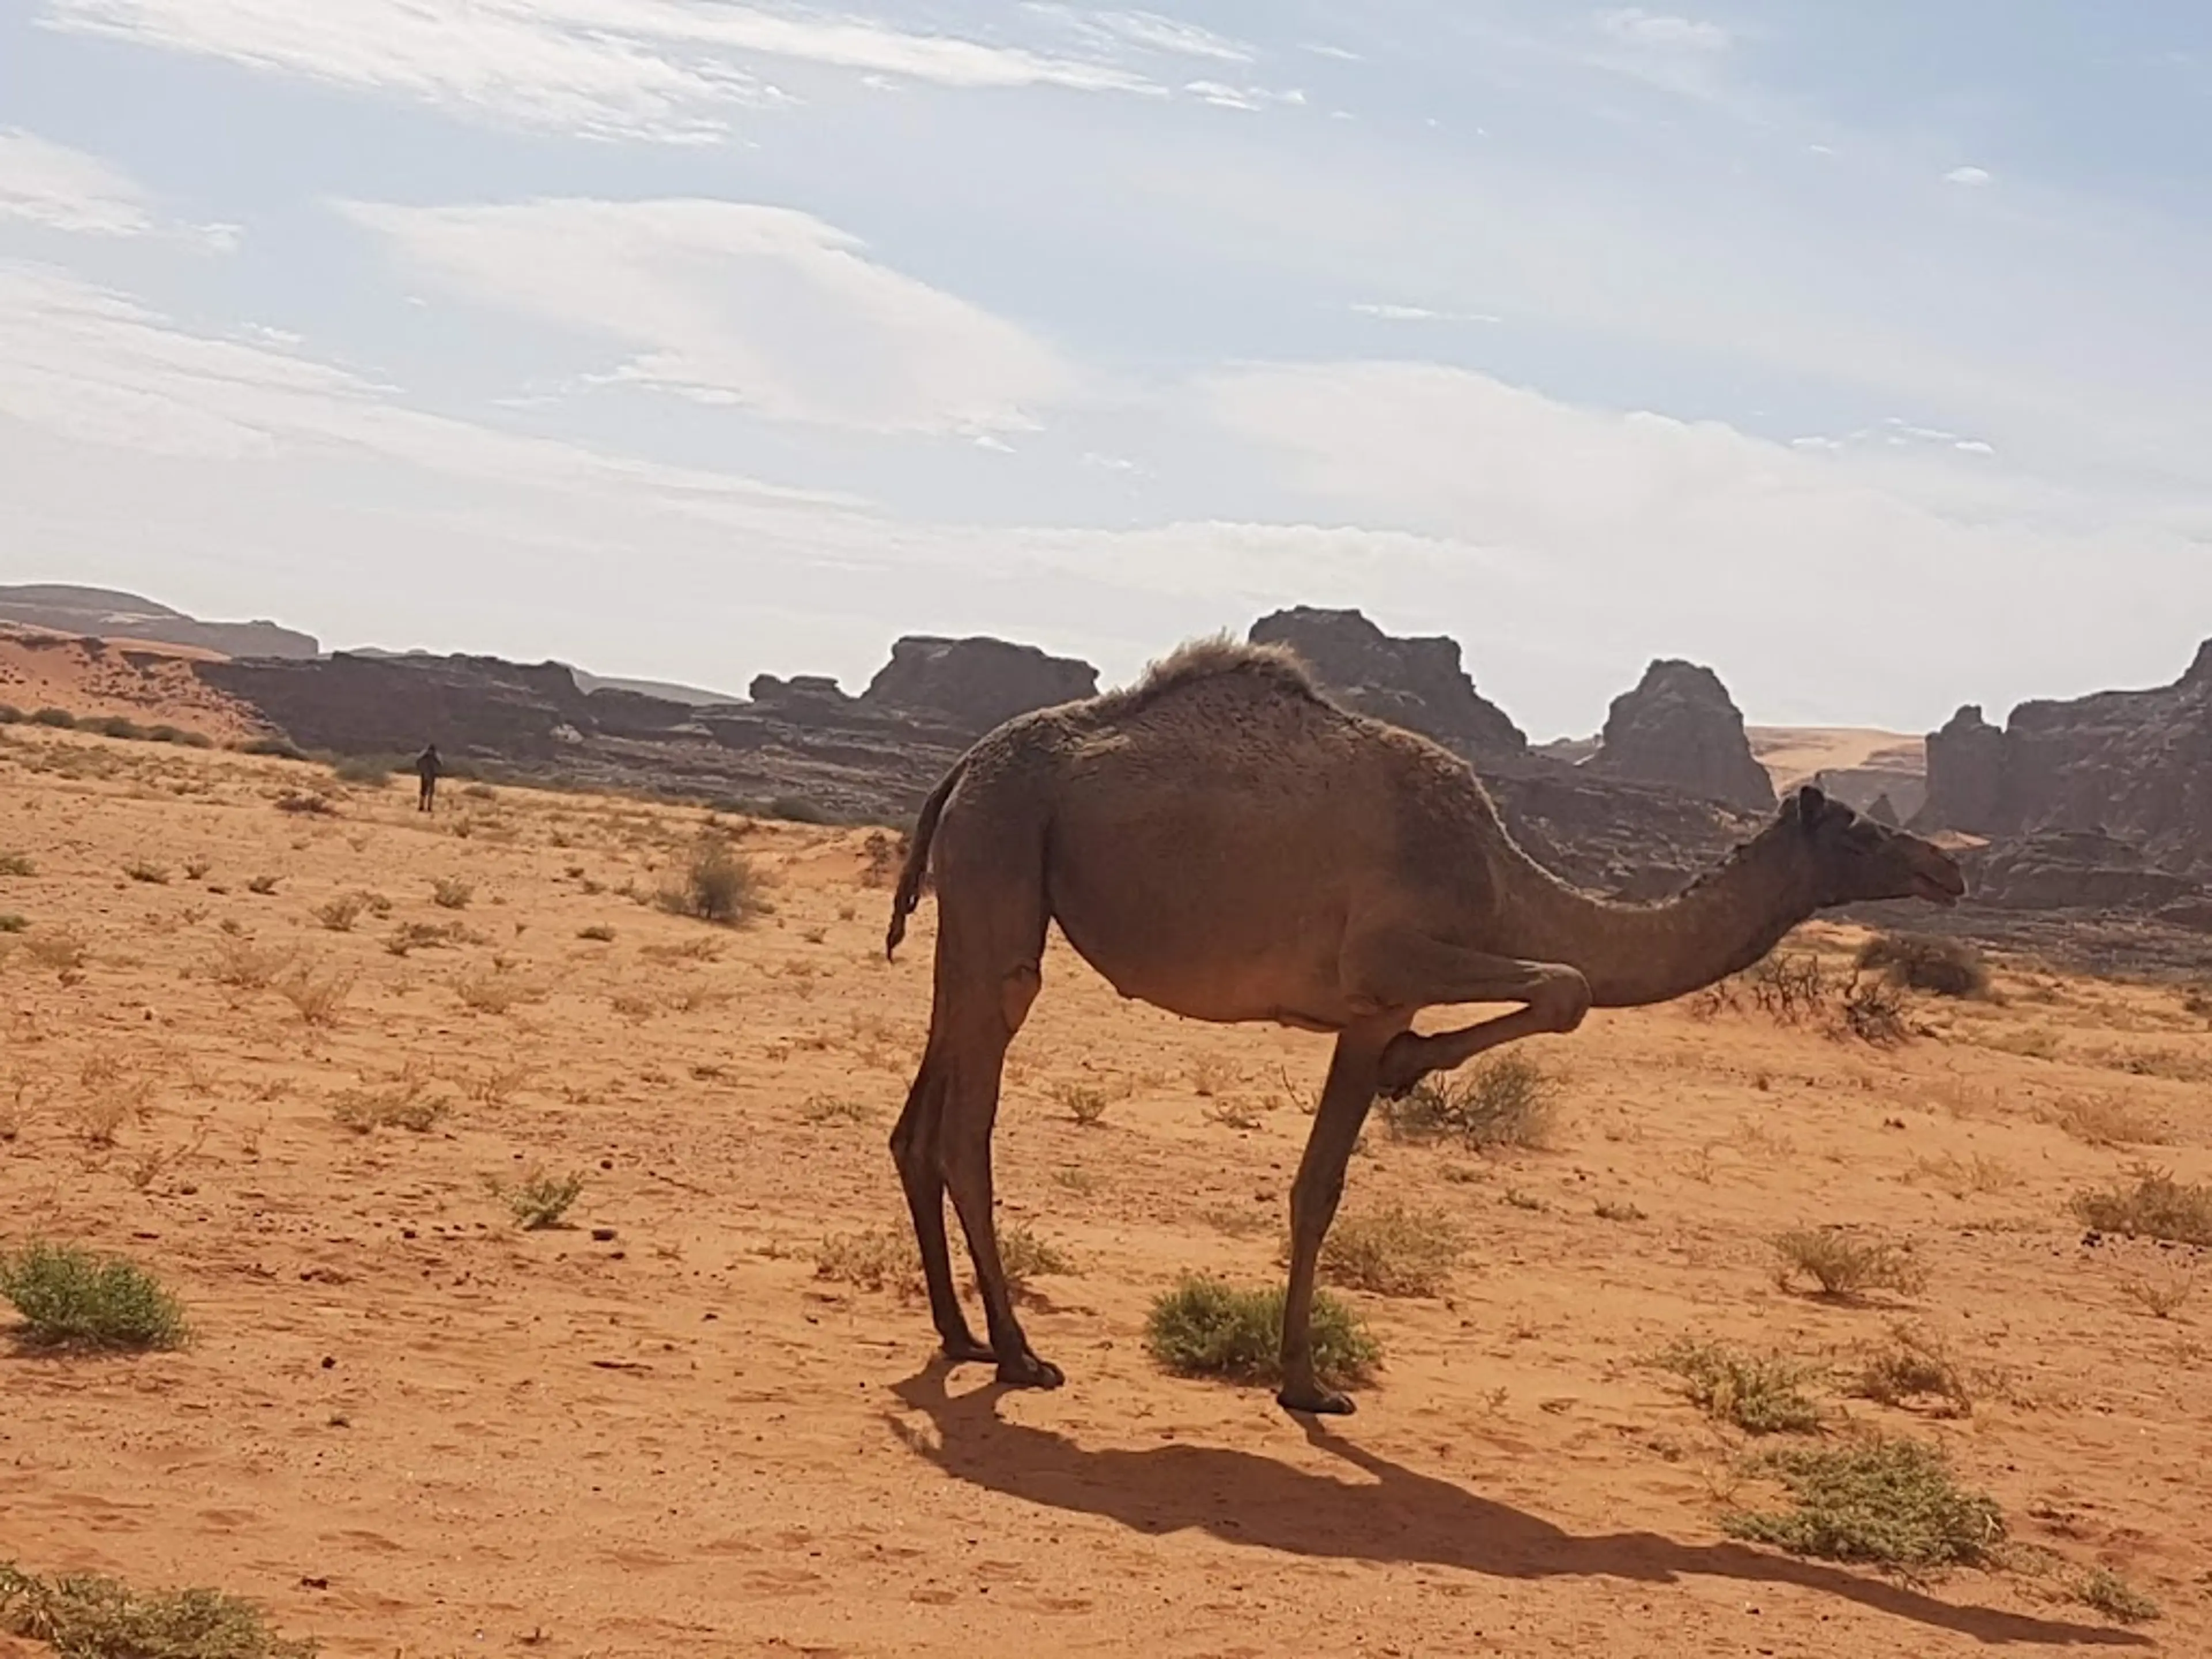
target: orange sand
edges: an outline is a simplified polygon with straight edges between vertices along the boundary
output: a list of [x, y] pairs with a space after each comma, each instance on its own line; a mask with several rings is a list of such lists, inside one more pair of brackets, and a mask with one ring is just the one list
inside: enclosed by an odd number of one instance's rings
[[[1346, 1214], [1395, 1199], [1448, 1212], [1472, 1247], [1443, 1298], [1350, 1297], [1389, 1351], [1356, 1418], [1309, 1432], [1256, 1390], [1162, 1376], [1143, 1348], [1147, 1302], [1187, 1267], [1266, 1285], [1326, 1041], [1272, 1030], [1202, 1028], [1117, 999], [1055, 941], [1037, 1012], [1016, 1048], [997, 1146], [1003, 1208], [1068, 1253], [1076, 1272], [1036, 1280], [1031, 1334], [1071, 1378], [1062, 1392], [998, 1395], [978, 1368], [941, 1373], [920, 1303], [817, 1278], [824, 1235], [906, 1223], [884, 1143], [924, 1031], [934, 905], [894, 966], [859, 832], [763, 827], [745, 843], [781, 880], [773, 918], [724, 931], [639, 904], [681, 856], [702, 813], [504, 789], [418, 817], [407, 788], [348, 793], [328, 820], [272, 810], [313, 768], [18, 729], [0, 736], [0, 846], [38, 864], [0, 891], [29, 930], [0, 936], [0, 1244], [41, 1233], [130, 1251], [183, 1295], [198, 1340], [172, 1355], [0, 1360], [0, 1559], [244, 1593], [332, 1656], [1207, 1655], [1940, 1656], [2123, 1644], [2172, 1656], [2212, 1653], [2209, 1289], [2163, 1320], [2124, 1292], [2130, 1276], [2185, 1272], [2176, 1252], [2082, 1242], [2064, 1200], [2143, 1154], [2070, 1136], [2057, 1120], [2085, 1102], [2133, 1114], [2185, 1179], [2212, 1179], [2204, 1105], [2212, 1035], [2175, 994], [2009, 973], [2004, 1005], [1915, 1005], [1929, 1034], [1887, 1051], [1743, 1013], [1609, 1013], [1529, 1051], [1567, 1075], [1557, 1150], [1481, 1158], [1370, 1137], [1352, 1169]], [[1838, 1397], [1840, 1413], [1941, 1441], [2025, 1540], [2118, 1571], [2165, 1603], [2164, 1620], [2129, 1632], [2062, 1597], [2060, 1577], [1962, 1572], [1923, 1586], [1728, 1542], [1720, 1510], [1771, 1494], [1729, 1465], [1741, 1449], [1639, 1358], [1685, 1333], [1842, 1361], [1905, 1316], [1944, 1335], [1978, 1380], [1973, 1415], [1944, 1422]], [[1822, 1219], [1863, 1224], [1911, 1246], [1932, 1274], [1925, 1294], [1892, 1305], [1830, 1305], [1777, 1287], [1767, 1237]], [[247, 949], [353, 981], [333, 1026], [311, 1028], [278, 990], [220, 982]], [[535, 1165], [586, 1176], [572, 1229], [521, 1231], [485, 1183]], [[406, 1070], [450, 1113], [428, 1133], [340, 1127], [330, 1106], [349, 1089], [396, 1090]], [[1101, 1127], [1079, 1128], [1054, 1097], [1079, 1085], [1115, 1097]], [[465, 941], [393, 954], [395, 928], [457, 922]], [[336, 932], [313, 913], [357, 890], [390, 901]], [[105, 1102], [125, 1109], [112, 1146], [89, 1144]], [[432, 902], [441, 878], [474, 884], [465, 909]], [[90, 958], [70, 970], [47, 941], [74, 932]]]

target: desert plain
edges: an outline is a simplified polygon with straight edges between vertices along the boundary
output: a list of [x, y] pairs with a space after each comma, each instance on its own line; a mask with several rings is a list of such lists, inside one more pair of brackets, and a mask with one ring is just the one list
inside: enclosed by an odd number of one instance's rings
[[[1741, 986], [1525, 1045], [1544, 1094], [1524, 1146], [1366, 1132], [1338, 1228], [1390, 1218], [1431, 1247], [1419, 1294], [1331, 1284], [1383, 1350], [1352, 1418], [1301, 1424], [1262, 1385], [1170, 1374], [1147, 1348], [1148, 1311], [1188, 1272], [1269, 1287], [1326, 1038], [1188, 1023], [1117, 997], [1054, 939], [1037, 1008], [1013, 1048], [996, 1143], [1002, 1225], [1031, 1245], [1025, 1318], [1064, 1389], [1002, 1392], [982, 1367], [944, 1368], [902, 1252], [908, 1224], [885, 1144], [926, 1032], [933, 904], [894, 963], [881, 950], [896, 831], [748, 821], [687, 805], [448, 781], [434, 814], [416, 812], [411, 780], [343, 781], [315, 764], [18, 726], [1, 731], [0, 1250], [50, 1239], [128, 1255], [178, 1295], [191, 1340], [167, 1352], [88, 1353], [0, 1340], [0, 1562], [243, 1595], [328, 1656], [1086, 1655], [1874, 1655], [2212, 1653], [2212, 1268], [2192, 1249], [2087, 1229], [2075, 1200], [2163, 1172], [2185, 1188], [2212, 1178], [2212, 984], [2098, 981], [1999, 957], [1986, 996], [1903, 994], [1893, 1041]], [[1736, 1536], [1729, 1517], [1787, 1507], [1761, 1453], [1872, 1431], [1933, 1444], [2003, 1518], [1989, 1565], [1911, 1574], [1803, 1556]], [[1686, 1344], [1785, 1360], [1820, 1416], [1808, 1433], [1755, 1435], [1695, 1401], [1662, 1356]], [[1911, 1264], [1896, 1287], [1832, 1297], [1778, 1275], [1778, 1235], [1829, 1226]], [[728, 927], [662, 907], [703, 842], [745, 862], [763, 905]], [[1863, 1376], [1900, 1341], [1941, 1358], [1942, 1389], [1869, 1399]], [[1815, 922], [1783, 948], [1844, 983], [1863, 933]], [[526, 1226], [519, 1190], [576, 1179], [553, 1225]]]

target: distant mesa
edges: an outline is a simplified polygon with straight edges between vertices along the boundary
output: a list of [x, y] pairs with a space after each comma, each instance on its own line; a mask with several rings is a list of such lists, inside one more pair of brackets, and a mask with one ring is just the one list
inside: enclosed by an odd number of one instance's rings
[[1480, 757], [1522, 757], [1530, 750], [1527, 736], [1498, 707], [1481, 696], [1463, 667], [1459, 643], [1444, 636], [1399, 637], [1388, 635], [1359, 611], [1298, 606], [1274, 612], [1255, 622], [1247, 635], [1253, 643], [1287, 645], [1306, 662], [1317, 679], [1345, 706], [1407, 727]]
[[1096, 695], [1099, 672], [1085, 661], [1049, 655], [1040, 648], [980, 635], [958, 639], [910, 635], [894, 642], [890, 660], [874, 676], [860, 700], [876, 707], [939, 714], [978, 734], [1016, 715]]
[[1928, 739], [1928, 799], [1912, 823], [1922, 831], [1952, 830], [1987, 837], [2031, 837], [2055, 831], [2107, 835], [2139, 850], [2159, 869], [2201, 879], [2212, 878], [2212, 641], [2204, 643], [2179, 680], [2143, 690], [2109, 690], [2071, 700], [2036, 700], [2016, 707], [2002, 729], [1989, 722], [1979, 706], [1966, 705]]
[[0, 585], [0, 621], [88, 638], [134, 640], [183, 646], [231, 656], [314, 658], [321, 649], [315, 637], [267, 621], [234, 623], [204, 621], [136, 594], [94, 587], [61, 584]]
[[1771, 811], [1777, 801], [1770, 775], [1753, 756], [1741, 713], [1718, 676], [1710, 668], [1680, 659], [1656, 659], [1650, 663], [1636, 688], [1613, 699], [1595, 751], [1583, 764], [1597, 775], [1664, 786], [1755, 812]]

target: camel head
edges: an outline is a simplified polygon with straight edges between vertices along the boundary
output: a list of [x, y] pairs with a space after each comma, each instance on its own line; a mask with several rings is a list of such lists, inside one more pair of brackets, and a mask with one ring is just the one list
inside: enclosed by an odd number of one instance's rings
[[1796, 842], [1809, 858], [1819, 906], [1917, 897], [1948, 908], [1963, 896], [1966, 887], [1961, 869], [1951, 855], [1926, 839], [1876, 823], [1808, 783], [1788, 798], [1771, 833]]

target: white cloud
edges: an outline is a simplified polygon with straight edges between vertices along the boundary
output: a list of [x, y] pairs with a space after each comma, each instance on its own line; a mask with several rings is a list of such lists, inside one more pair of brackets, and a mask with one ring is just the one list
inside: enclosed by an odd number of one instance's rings
[[1730, 31], [1722, 25], [1673, 15], [1656, 14], [1632, 6], [1599, 12], [1596, 21], [1601, 30], [1618, 41], [1641, 48], [1708, 52], [1725, 51], [1733, 43]]
[[1307, 101], [1304, 91], [1297, 88], [1279, 92], [1256, 87], [1238, 87], [1212, 80], [1199, 80], [1188, 82], [1182, 90], [1213, 106], [1254, 112], [1270, 105], [1300, 106]]
[[1251, 63], [1255, 55], [1252, 46], [1188, 22], [1143, 10], [1085, 11], [1067, 4], [1030, 3], [1023, 10], [1053, 21], [1096, 46], [1130, 46], [1148, 52], [1236, 64]]
[[1014, 325], [869, 259], [858, 240], [798, 210], [700, 199], [629, 202], [566, 199], [435, 209], [342, 203], [347, 216], [379, 234], [409, 267], [463, 294], [638, 349], [607, 378], [708, 403], [741, 406], [775, 418], [878, 432], [988, 432], [1031, 428], [1036, 408], [1072, 393], [1076, 377], [1052, 349]]
[[173, 237], [223, 250], [234, 245], [234, 230], [224, 226], [186, 226], [163, 220], [155, 213], [139, 184], [101, 160], [20, 129], [0, 129], [0, 220], [12, 219], [73, 234], [115, 237]]
[[1356, 313], [1386, 321], [1495, 324], [1502, 319], [1492, 313], [1434, 309], [1416, 306], [1384, 302], [1354, 302], [1348, 307]]
[[1978, 166], [1966, 165], [1953, 168], [1942, 176], [1946, 182], [1969, 187], [1978, 187], [1986, 185], [1992, 182], [1993, 175], [1987, 170]]
[[[2077, 682], [2085, 650], [2100, 650], [2125, 676], [2124, 641], [2141, 639], [2135, 594], [2154, 590], [2199, 615], [2212, 605], [2212, 572], [2198, 547], [2140, 505], [2088, 499], [1992, 470], [1976, 442], [1902, 425], [1872, 428], [1866, 449], [1829, 439], [1774, 443], [1722, 423], [1573, 406], [1475, 373], [1420, 362], [1255, 366], [1208, 377], [1200, 386], [1212, 416], [1227, 429], [1276, 452], [1284, 481], [1371, 528], [1394, 526], [1449, 545], [1483, 548], [1510, 568], [1538, 574], [1534, 608], [1548, 636], [1618, 663], [1667, 650], [1716, 660], [1752, 705], [1802, 710], [1817, 680], [1838, 716], [1893, 718], [1962, 689], [1989, 695]], [[1863, 656], [1864, 676], [1833, 672], [1838, 656]], [[1808, 675], [1802, 654], [1811, 643], [1831, 667]]]
[[862, 19], [787, 15], [711, 0], [47, 0], [50, 24], [434, 104], [461, 118], [597, 136], [696, 143], [726, 131], [729, 109], [778, 102], [782, 95], [762, 76], [762, 59], [805, 64], [968, 88], [1053, 86], [1085, 90], [1146, 91], [1146, 82], [1105, 63], [1087, 63], [947, 35], [910, 33]]

